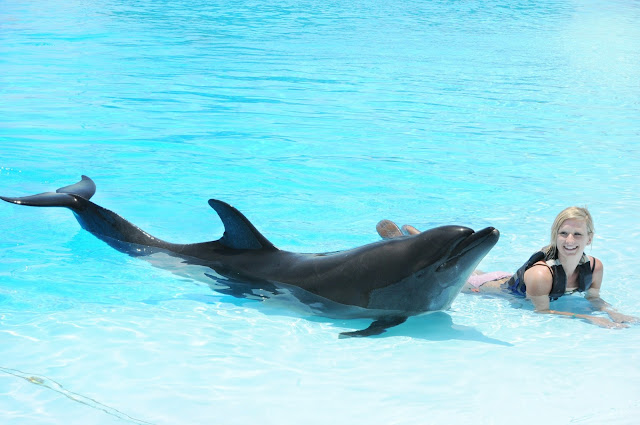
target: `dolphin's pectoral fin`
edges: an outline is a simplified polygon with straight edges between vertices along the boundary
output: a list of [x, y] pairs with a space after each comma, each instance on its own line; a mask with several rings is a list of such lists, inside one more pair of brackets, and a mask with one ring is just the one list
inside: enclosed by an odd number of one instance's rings
[[222, 201], [214, 199], [210, 199], [208, 203], [218, 214], [225, 228], [224, 236], [218, 241], [222, 244], [230, 248], [237, 249], [250, 249], [254, 250], [263, 249], [275, 249], [272, 243], [267, 240], [252, 224], [242, 213], [232, 206]]
[[407, 320], [407, 316], [390, 316], [379, 319], [375, 321], [366, 329], [357, 331], [345, 332], [340, 333], [339, 338], [356, 337], [365, 337], [379, 335], [385, 332], [388, 328], [399, 325], [403, 323]]

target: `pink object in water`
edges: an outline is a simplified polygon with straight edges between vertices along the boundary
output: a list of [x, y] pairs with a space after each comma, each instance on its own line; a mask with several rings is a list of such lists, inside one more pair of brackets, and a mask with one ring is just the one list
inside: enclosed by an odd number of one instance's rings
[[487, 282], [501, 279], [509, 277], [513, 274], [510, 273], [498, 271], [492, 272], [476, 275], [470, 277], [467, 282], [476, 288], [478, 288]]

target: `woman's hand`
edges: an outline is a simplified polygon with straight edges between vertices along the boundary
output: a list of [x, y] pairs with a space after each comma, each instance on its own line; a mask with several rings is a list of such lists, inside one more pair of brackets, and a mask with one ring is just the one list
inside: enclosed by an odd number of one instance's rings
[[640, 321], [637, 317], [632, 316], [623, 314], [616, 311], [607, 311], [607, 313], [611, 319], [613, 321], [617, 323], [636, 323]]
[[589, 321], [593, 324], [604, 328], [611, 329], [620, 329], [629, 327], [627, 324], [613, 321], [603, 317], [599, 317], [583, 315], [580, 315], [579, 317]]

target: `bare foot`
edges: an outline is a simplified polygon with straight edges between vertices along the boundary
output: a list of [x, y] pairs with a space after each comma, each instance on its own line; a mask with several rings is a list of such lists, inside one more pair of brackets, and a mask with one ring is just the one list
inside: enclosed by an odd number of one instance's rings
[[403, 234], [395, 223], [389, 220], [383, 219], [376, 225], [376, 229], [379, 235], [384, 239], [390, 239], [398, 237], [403, 236]]
[[401, 229], [404, 234], [407, 235], [416, 235], [420, 233], [420, 231], [414, 227], [410, 225], [403, 225]]

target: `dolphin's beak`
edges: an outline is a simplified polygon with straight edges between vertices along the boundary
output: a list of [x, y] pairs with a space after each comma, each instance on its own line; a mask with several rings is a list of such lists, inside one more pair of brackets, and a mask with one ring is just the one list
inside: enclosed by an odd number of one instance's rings
[[443, 267], [453, 260], [482, 245], [488, 247], [487, 252], [497, 243], [500, 234], [498, 230], [492, 227], [489, 227], [473, 233], [459, 243], [450, 254], [448, 260], [439, 267]]
[[498, 230], [492, 227], [488, 227], [472, 234], [456, 246], [456, 248], [452, 251], [451, 256], [453, 257], [465, 253], [482, 244], [488, 240], [493, 240], [495, 244], [498, 240], [500, 235]]

